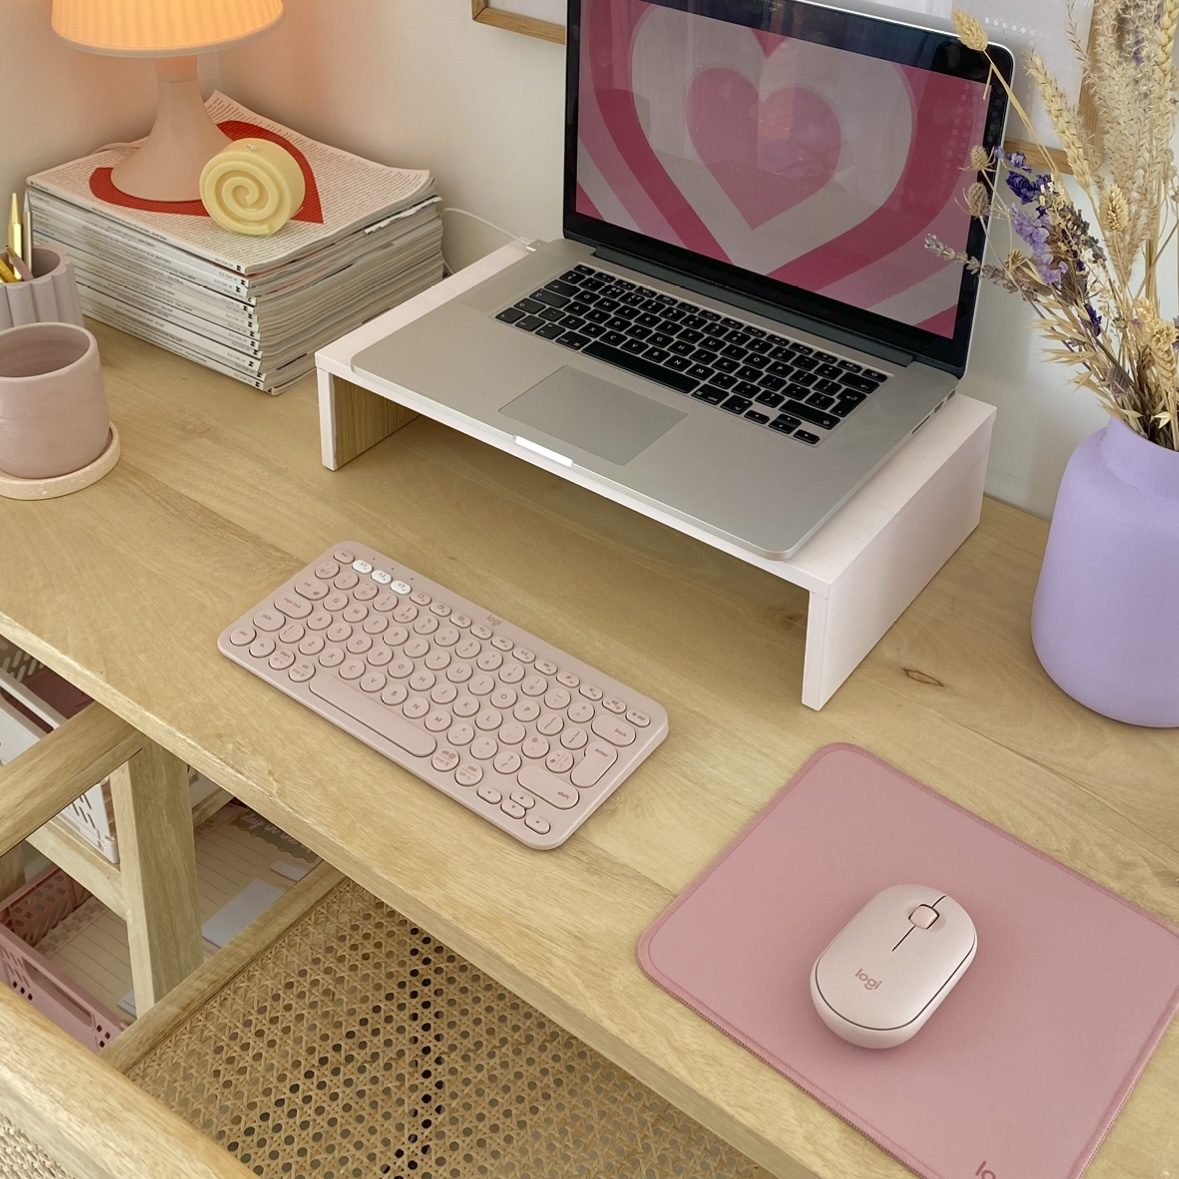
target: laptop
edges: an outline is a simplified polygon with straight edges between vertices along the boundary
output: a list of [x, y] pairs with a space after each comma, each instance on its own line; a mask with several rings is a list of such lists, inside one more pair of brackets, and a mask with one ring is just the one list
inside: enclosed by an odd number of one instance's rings
[[[356, 355], [354, 369], [381, 384], [415, 394], [412, 407], [549, 467], [576, 470], [579, 482], [624, 502], [641, 503], [765, 558], [789, 557], [951, 398], [966, 366], [979, 281], [967, 268], [926, 248], [929, 236], [977, 258], [984, 247], [985, 227], [966, 213], [962, 192], [974, 178], [970, 148], [1000, 146], [1007, 112], [1003, 87], [989, 85], [986, 59], [943, 31], [794, 0], [569, 0], [563, 240], [536, 245], [526, 258]], [[991, 56], [1009, 79], [1013, 63], [1009, 52], [994, 46]]]

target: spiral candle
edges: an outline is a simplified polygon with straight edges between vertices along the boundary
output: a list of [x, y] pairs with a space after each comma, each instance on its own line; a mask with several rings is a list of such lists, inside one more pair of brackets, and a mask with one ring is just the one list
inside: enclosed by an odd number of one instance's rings
[[200, 177], [201, 199], [210, 216], [225, 229], [246, 235], [263, 236], [274, 234], [283, 227], [298, 210], [305, 198], [305, 180], [299, 164], [285, 148], [269, 140], [250, 138], [235, 141], [213, 156], [205, 166]]

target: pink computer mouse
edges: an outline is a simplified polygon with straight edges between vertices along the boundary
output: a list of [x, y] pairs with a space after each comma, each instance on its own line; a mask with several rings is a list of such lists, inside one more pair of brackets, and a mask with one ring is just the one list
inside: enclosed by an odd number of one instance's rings
[[964, 974], [976, 955], [977, 935], [972, 919], [958, 903], [938, 889], [920, 885], [895, 885], [877, 894], [854, 916], [817, 959], [811, 973], [811, 996], [819, 1015], [833, 1032], [853, 1044], [868, 1048], [889, 1048], [905, 1043], [921, 1029]]

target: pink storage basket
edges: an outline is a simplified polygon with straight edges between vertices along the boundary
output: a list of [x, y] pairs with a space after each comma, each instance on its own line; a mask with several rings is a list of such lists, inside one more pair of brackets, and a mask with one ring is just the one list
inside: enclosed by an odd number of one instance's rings
[[126, 1022], [58, 974], [52, 964], [35, 950], [35, 946], [57, 925], [89, 899], [89, 894], [61, 870], [54, 868], [0, 903], [0, 974], [4, 982], [62, 1029], [93, 1050], [99, 1051], [127, 1026]]

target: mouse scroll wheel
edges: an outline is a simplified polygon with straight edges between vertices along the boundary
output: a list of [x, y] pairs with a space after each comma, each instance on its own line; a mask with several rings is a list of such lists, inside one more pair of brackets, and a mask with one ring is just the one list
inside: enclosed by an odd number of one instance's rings
[[929, 929], [937, 920], [939, 916], [938, 911], [930, 906], [924, 904], [917, 907], [910, 915], [911, 924], [922, 929]]

